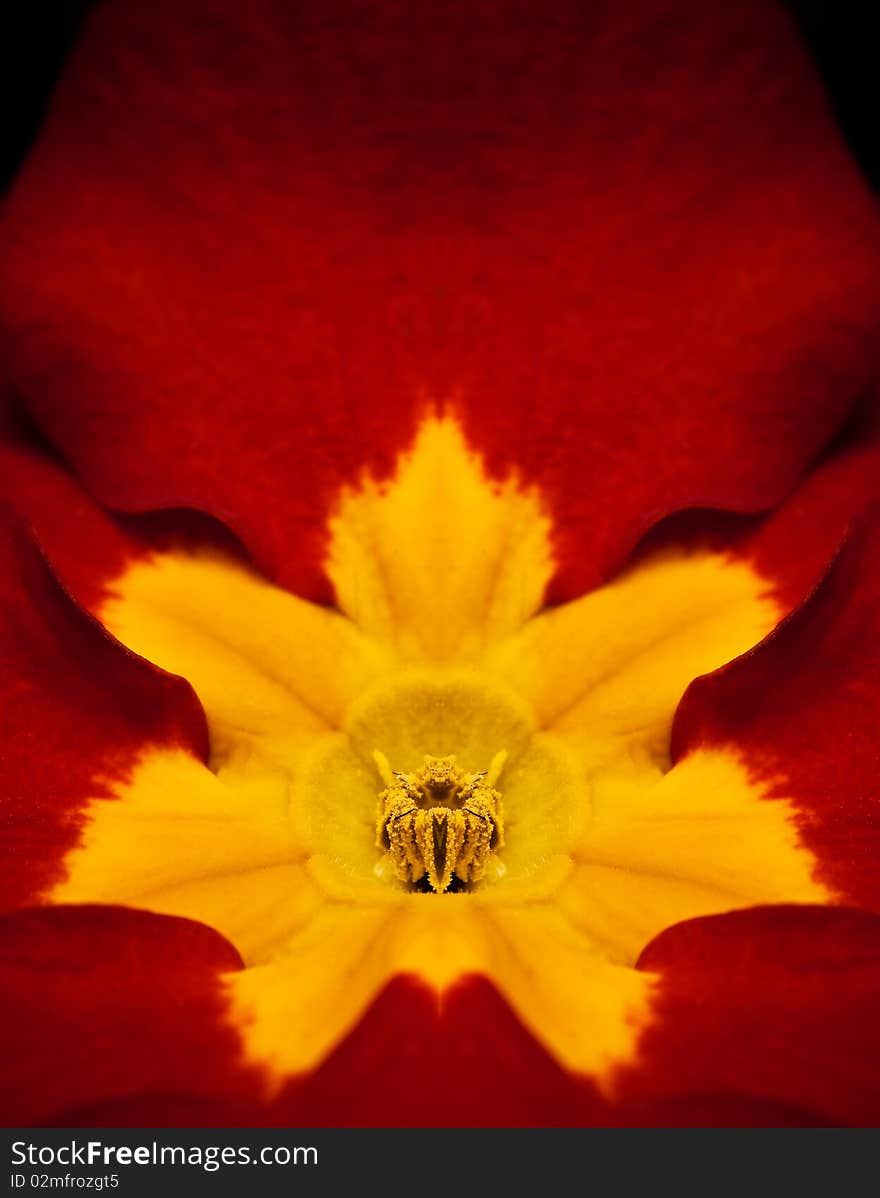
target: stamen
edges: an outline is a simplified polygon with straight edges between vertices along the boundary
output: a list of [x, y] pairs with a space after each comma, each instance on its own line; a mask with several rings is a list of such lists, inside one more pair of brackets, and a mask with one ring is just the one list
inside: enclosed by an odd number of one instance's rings
[[508, 754], [503, 750], [494, 756], [487, 771], [475, 774], [464, 773], [456, 764], [455, 756], [438, 758], [426, 755], [421, 769], [408, 774], [393, 772], [386, 756], [376, 749], [373, 756], [386, 789], [380, 792], [377, 821], [377, 845], [387, 853], [376, 869], [381, 874], [389, 862], [398, 880], [416, 885], [425, 877], [432, 890], [443, 894], [457, 878], [460, 883], [480, 882], [488, 873], [498, 878], [504, 871], [494, 852], [503, 845], [503, 817], [500, 793], [494, 787]]

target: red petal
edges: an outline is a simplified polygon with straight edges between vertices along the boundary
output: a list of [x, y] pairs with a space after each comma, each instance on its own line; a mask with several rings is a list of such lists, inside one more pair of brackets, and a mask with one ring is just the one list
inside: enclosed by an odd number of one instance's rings
[[0, 491], [9, 504], [21, 513], [63, 581], [81, 605], [94, 613], [106, 597], [106, 583], [122, 574], [134, 559], [154, 551], [189, 543], [200, 546], [212, 545], [231, 555], [241, 555], [241, 547], [219, 523], [191, 511], [170, 511], [135, 517], [113, 517], [97, 505], [40, 436], [13, 406], [0, 399]]
[[[25, 912], [7, 922], [19, 951], [2, 1023], [8, 1030], [29, 1021], [34, 1041], [13, 1042], [9, 1058], [10, 1094], [5, 1115], [17, 1123], [40, 1120], [71, 1126], [358, 1126], [809, 1125], [816, 1121], [810, 1110], [733, 1093], [652, 1095], [614, 1104], [603, 1100], [589, 1080], [566, 1074], [531, 1037], [488, 983], [474, 979], [458, 987], [439, 1011], [434, 997], [404, 978], [391, 984], [348, 1038], [313, 1076], [291, 1082], [277, 1098], [267, 1101], [259, 1071], [237, 1066], [239, 1045], [224, 1024], [216, 983], [217, 971], [237, 967], [228, 944], [199, 924], [120, 909], [87, 907]], [[55, 970], [64, 989], [45, 987], [45, 961]]]
[[33, 908], [0, 918], [0, 953], [4, 983], [0, 997], [0, 1053], [4, 1062], [0, 1107], [6, 1126], [23, 1126], [49, 1122], [88, 1121], [89, 1108], [98, 1103], [124, 1104], [132, 1096], [148, 1094], [210, 1097], [215, 1093], [257, 1093], [258, 1077], [236, 1067], [237, 1035], [222, 1023], [224, 1006], [217, 975], [242, 967], [237, 954], [221, 936], [201, 924], [114, 907]]
[[8, 361], [32, 411], [102, 500], [130, 511], [182, 505], [209, 510], [237, 530], [266, 569], [295, 590], [323, 594], [318, 567], [327, 503], [364, 463], [387, 471], [425, 402], [458, 402], [472, 436], [498, 470], [514, 462], [545, 486], [561, 528], [558, 597], [582, 591], [621, 561], [640, 532], [656, 518], [693, 503], [752, 511], [779, 500], [838, 423], [866, 378], [878, 298], [878, 250], [873, 205], [845, 154], [808, 63], [783, 14], [760, 2], [717, 7], [689, 0], [607, 5], [511, 6], [492, 0], [452, 13], [447, 5], [320, 5], [304, 12], [268, 4], [126, 0], [98, 9], [8, 208], [3, 244]]
[[652, 1095], [648, 1101], [608, 1102], [589, 1079], [571, 1074], [559, 1066], [530, 1035], [488, 981], [474, 977], [455, 987], [438, 1010], [436, 998], [403, 979], [393, 983], [373, 1006], [357, 1029], [310, 1080], [292, 1084], [276, 1105], [277, 1114], [294, 1126], [308, 1122], [377, 1126], [540, 1126], [718, 1125], [731, 1122], [784, 1124], [810, 1122], [811, 1114], [740, 1095]]
[[820, 878], [848, 900], [880, 910], [880, 877], [877, 870], [880, 821], [880, 743], [876, 734], [880, 721], [880, 523], [876, 516], [856, 530], [814, 596], [757, 649], [718, 671], [692, 683], [678, 709], [671, 738], [674, 759], [697, 746], [727, 744], [741, 751], [751, 772], [767, 781], [772, 793], [792, 799], [800, 813], [798, 828], [803, 841], [818, 857]]
[[207, 756], [207, 733], [203, 712], [187, 682], [161, 672], [125, 650], [81, 611], [61, 588], [35, 546], [13, 519], [0, 521], [0, 703], [4, 732], [2, 755], [4, 782], [0, 811], [4, 829], [0, 889], [0, 910], [34, 900], [59, 880], [62, 857], [78, 840], [83, 805], [91, 798], [109, 797], [108, 784], [126, 773], [146, 745], [183, 745], [201, 757]]
[[81, 604], [93, 610], [103, 595], [103, 583], [120, 573], [133, 556], [142, 551], [142, 547], [94, 503], [37, 434], [12, 407], [0, 399], [0, 473], [2, 497], [23, 515], [63, 579]]
[[815, 586], [835, 554], [850, 524], [874, 501], [880, 498], [880, 406], [875, 401], [857, 414], [841, 437], [786, 503], [763, 523], [756, 533], [746, 538], [743, 547], [763, 574], [773, 579], [780, 597], [791, 607], [797, 606]]
[[647, 1030], [640, 1044], [642, 1065], [622, 1079], [624, 1094], [643, 1097], [725, 1093], [807, 1108], [824, 1122], [875, 1126], [880, 1114], [878, 1071], [880, 1031], [876, 1015], [880, 998], [880, 919], [866, 912], [821, 907], [767, 907], [685, 922], [660, 934], [642, 954], [640, 968], [661, 973], [658, 1021]]

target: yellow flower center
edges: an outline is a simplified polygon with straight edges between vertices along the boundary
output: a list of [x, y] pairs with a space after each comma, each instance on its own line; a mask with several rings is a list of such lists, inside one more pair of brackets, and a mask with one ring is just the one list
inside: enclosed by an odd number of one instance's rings
[[338, 611], [312, 605], [271, 585], [241, 562], [214, 552], [171, 551], [134, 563], [117, 581], [98, 615], [128, 647], [192, 683], [206, 711], [212, 744], [208, 767], [182, 751], [149, 747], [110, 801], [99, 799], [52, 901], [119, 902], [200, 920], [221, 930], [239, 949], [247, 969], [228, 978], [229, 1018], [239, 1030], [245, 1056], [265, 1065], [275, 1083], [322, 1060], [392, 977], [406, 972], [440, 992], [468, 973], [487, 976], [557, 1059], [612, 1088], [616, 1066], [632, 1059], [652, 1010], [652, 977], [632, 969], [640, 951], [663, 928], [684, 919], [765, 902], [828, 901], [797, 836], [789, 805], [752, 778], [733, 748], [696, 751], [671, 766], [668, 735], [676, 706], [688, 683], [755, 645], [781, 616], [765, 582], [743, 561], [710, 551], [666, 551], [640, 561], [608, 585], [561, 608], [540, 611], [552, 569], [551, 524], [538, 495], [514, 478], [492, 482], [452, 419], [429, 419], [389, 484], [366, 479], [342, 495], [331, 517], [327, 570], [336, 590]]

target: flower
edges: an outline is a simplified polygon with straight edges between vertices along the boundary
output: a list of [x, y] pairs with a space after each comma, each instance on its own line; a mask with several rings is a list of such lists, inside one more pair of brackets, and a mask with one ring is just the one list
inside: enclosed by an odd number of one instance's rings
[[4, 867], [10, 1098], [15, 1121], [301, 1123], [860, 1122], [876, 1115], [875, 1020], [879, 956], [875, 862], [877, 535], [872, 513], [877, 429], [866, 405], [880, 253], [874, 205], [847, 161], [784, 17], [760, 4], [708, 15], [694, 4], [519, 9], [499, 5], [282, 11], [203, 0], [186, 7], [128, 0], [95, 16], [6, 209], [3, 308], [10, 376], [25, 415], [10, 412], [4, 449], [12, 506], [4, 536], [8, 864]]

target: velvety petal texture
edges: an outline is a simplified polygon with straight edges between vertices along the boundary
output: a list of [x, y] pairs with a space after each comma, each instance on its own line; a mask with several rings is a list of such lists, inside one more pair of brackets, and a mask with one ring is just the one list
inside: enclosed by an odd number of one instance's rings
[[[0, 650], [2, 1105], [9, 1123], [259, 1125], [861, 1124], [877, 1121], [880, 706], [880, 422], [870, 394], [880, 302], [880, 222], [784, 10], [755, 0], [720, 7], [682, 0], [445, 3], [115, 0], [95, 6], [33, 150], [0, 215], [0, 339], [7, 382], [0, 424]], [[437, 809], [412, 780], [422, 763], [455, 755], [470, 781], [466, 812], [484, 872], [444, 889], [420, 875], [416, 830], [404, 873], [384, 813], [399, 789], [415, 820]], [[431, 852], [453, 853], [437, 822]]]
[[[682, 918], [779, 896], [819, 902], [826, 899], [780, 803], [752, 786], [729, 743], [698, 745], [668, 769], [669, 713], [689, 677], [758, 640], [779, 617], [758, 576], [734, 557], [670, 551], [641, 561], [612, 585], [528, 623], [526, 634], [514, 633], [492, 590], [476, 589], [500, 619], [477, 662], [529, 695], [544, 732], [544, 749], [528, 749], [528, 717], [504, 730], [492, 705], [470, 751], [489, 756], [502, 736], [520, 764], [504, 787], [521, 846], [507, 855], [510, 884], [434, 907], [377, 883], [371, 821], [377, 785], [357, 762], [358, 743], [381, 744], [404, 762], [412, 736], [430, 746], [436, 720], [417, 671], [383, 684], [393, 659], [357, 627], [381, 636], [383, 601], [361, 582], [357, 622], [273, 588], [235, 557], [179, 549], [136, 559], [106, 591], [101, 616], [133, 648], [192, 679], [209, 717], [210, 759], [141, 725], [143, 738], [122, 774], [101, 775], [99, 753], [92, 760], [91, 786], [67, 797], [80, 823], [51, 902], [124, 902], [211, 925], [233, 940], [247, 966], [215, 979], [215, 1025], [226, 1032], [222, 1085], [195, 1099], [174, 1082], [172, 1108], [182, 1117], [270, 1118], [331, 1116], [336, 1042], [344, 1061], [383, 1058], [383, 1100], [367, 1115], [360, 1092], [335, 1109], [355, 1121], [378, 1119], [377, 1109], [405, 1122], [487, 1121], [484, 1040], [513, 1055], [512, 1070], [528, 1059], [554, 1103], [539, 1118], [529, 1103], [508, 1103], [498, 1121], [673, 1121], [693, 1111], [692, 1094], [619, 1093], [617, 1076], [642, 1075], [644, 1037], [654, 1033], [665, 1012], [654, 971], [631, 969], [639, 947], [659, 929]], [[343, 574], [361, 560], [353, 542], [368, 533], [397, 561], [424, 542], [407, 538], [423, 507], [410, 501], [448, 474], [473, 480], [473, 512], [526, 509], [537, 530], [519, 587], [494, 574], [499, 593], [517, 595], [544, 567], [544, 521], [524, 495], [480, 482], [477, 462], [446, 426], [420, 440], [392, 485], [348, 498], [339, 557]], [[415, 1065], [433, 1079], [432, 1099], [404, 1119], [389, 1071], [403, 1069], [409, 1052], [394, 1025], [395, 978], [410, 973], [444, 984], [442, 1002], [423, 985], [408, 1005], [408, 1037], [419, 1027]], [[396, 654], [456, 651], [475, 638], [466, 628], [451, 649], [431, 635], [438, 623], [447, 637], [460, 608], [477, 616], [478, 645], [488, 629], [473, 598], [460, 605], [455, 585], [423, 603], [425, 641], [405, 635], [394, 639]], [[789, 1095], [740, 1096], [721, 1083], [701, 1118], [794, 1119]], [[461, 1023], [477, 1041], [473, 1090], [450, 1117], [439, 1103], [461, 1083], [464, 1065], [448, 1070]], [[460, 741], [452, 712], [464, 699], [470, 736], [487, 695], [455, 675], [442, 692], [451, 747]], [[122, 662], [162, 679], [144, 660], [130, 657], [60, 595], [64, 604], [104, 641], [107, 661], [93, 653], [92, 664], [116, 688]], [[574, 820], [559, 811], [558, 785], [544, 798], [541, 780], [552, 766], [575, 796]], [[128, 1120], [158, 1100], [140, 1091], [112, 1117]], [[340, 719], [355, 748], [349, 766], [332, 727]], [[440, 532], [467, 517], [441, 501]], [[535, 804], [557, 834], [529, 828]], [[369, 692], [353, 718], [344, 709], [365, 684]], [[533, 1045], [501, 994], [550, 1052]], [[399, 585], [389, 591], [402, 633]], [[474, 986], [460, 984], [470, 971], [491, 979]], [[371, 682], [390, 686], [371, 707]], [[308, 757], [309, 739], [318, 736], [319, 761]], [[402, 717], [392, 715], [399, 691], [406, 703]], [[508, 524], [494, 520], [503, 543]]]
[[[589, 1081], [562, 1070], [523, 1028], [490, 985], [477, 978], [456, 988], [440, 1008], [429, 992], [403, 978], [389, 985], [354, 1031], [318, 1070], [270, 1098], [262, 1075], [242, 1062], [236, 1035], [225, 1021], [222, 978], [241, 967], [234, 949], [202, 924], [114, 907], [85, 906], [27, 910], [0, 919], [0, 959], [7, 982], [0, 1003], [6, 1085], [0, 1088], [0, 1109], [6, 1123], [75, 1126], [481, 1126], [726, 1125], [808, 1126], [828, 1120], [827, 1110], [804, 1105], [783, 1068], [777, 1089], [788, 1101], [752, 1094], [742, 1081], [761, 1068], [745, 1037], [707, 1019], [701, 1027], [702, 1071], [692, 1084], [677, 1058], [679, 1004], [690, 1020], [701, 996], [718, 984], [717, 968], [702, 990], [691, 959], [664, 1002], [669, 1019], [646, 1045], [648, 1068], [623, 1079], [619, 1099], [610, 1104]], [[845, 1080], [838, 1075], [818, 1092], [831, 1097], [831, 1109], [856, 1112], [865, 1095], [846, 1096]], [[724, 1076], [723, 1063], [746, 1051], [733, 1080]], [[768, 1036], [785, 1036], [777, 1000]], [[853, 970], [853, 981], [875, 980], [867, 961]], [[673, 1085], [665, 1087], [662, 1070], [670, 1056], [674, 1059]], [[62, 985], [45, 987], [47, 969]], [[657, 960], [668, 960], [663, 937]], [[767, 1008], [751, 1006], [763, 1019]]]
[[694, 682], [679, 707], [673, 729], [673, 758], [702, 746], [725, 744], [737, 746], [753, 776], [770, 784], [771, 793], [788, 798], [798, 810], [797, 825], [801, 840], [817, 854], [818, 876], [845, 900], [880, 910], [877, 863], [880, 814], [880, 745], [876, 734], [880, 717], [880, 523], [875, 509], [855, 528], [813, 596], [761, 646], [713, 674]]
[[642, 1040], [642, 1068], [623, 1084], [624, 1091], [661, 1094], [739, 1093], [808, 1109], [820, 1122], [876, 1126], [880, 1111], [876, 1066], [880, 1047], [876, 1012], [880, 994], [880, 919], [867, 912], [841, 909], [765, 907], [684, 923], [661, 934], [642, 954], [640, 968], [661, 973], [660, 1018]]
[[83, 810], [87, 799], [111, 794], [112, 782], [124, 778], [147, 746], [176, 747], [198, 758], [207, 755], [207, 733], [203, 712], [188, 684], [159, 670], [125, 650], [65, 594], [33, 540], [15, 516], [6, 511], [0, 531], [0, 657], [2, 661], [0, 691], [3, 713], [2, 863], [0, 885], [4, 910], [40, 897], [63, 876], [62, 858], [77, 843], [83, 824]]
[[285, 5], [130, 0], [98, 6], [56, 96], [43, 134], [13, 191], [2, 226], [4, 353], [14, 380], [41, 425], [103, 501], [128, 511], [187, 505], [228, 521], [269, 573], [310, 598], [328, 593], [320, 572], [326, 507], [362, 467], [386, 473], [425, 406], [455, 405], [494, 470], [514, 461], [545, 490], [557, 522], [560, 565], [554, 595], [569, 598], [606, 576], [656, 518], [692, 504], [750, 511], [780, 500], [839, 422], [867, 379], [878, 309], [878, 245], [872, 204], [840, 144], [824, 99], [787, 16], [768, 3], [708, 7], [693, 0], [515, 5], [489, 0], [454, 11], [446, 3]]
[[[4, 981], [0, 1003], [0, 1036], [4, 1066], [0, 1086], [0, 1110], [5, 1126], [82, 1122], [95, 1126], [90, 1108], [111, 1102], [123, 1109], [129, 1099], [154, 1094], [199, 1097], [204, 1102], [229, 1089], [228, 1074], [235, 1074], [236, 1034], [222, 1026], [221, 974], [240, 965], [236, 952], [217, 933], [198, 924], [115, 907], [94, 907], [29, 909], [0, 918], [0, 956]], [[239, 1081], [240, 1093], [258, 1094], [257, 1078]]]

